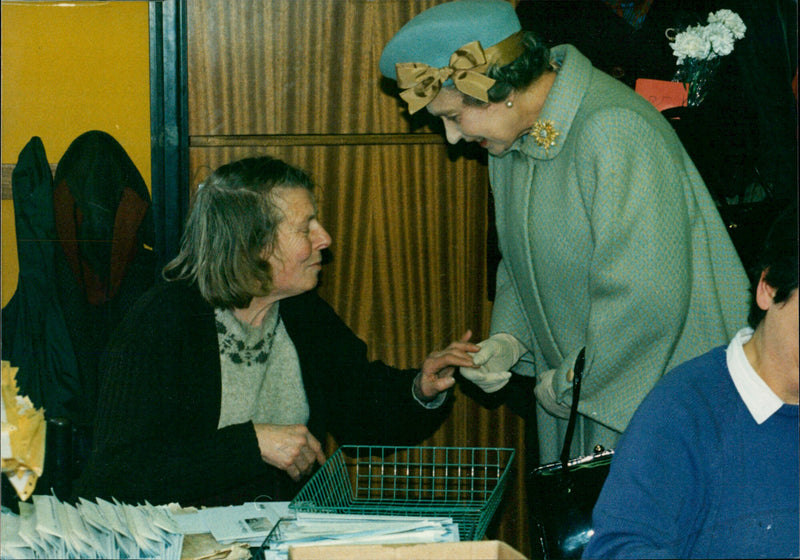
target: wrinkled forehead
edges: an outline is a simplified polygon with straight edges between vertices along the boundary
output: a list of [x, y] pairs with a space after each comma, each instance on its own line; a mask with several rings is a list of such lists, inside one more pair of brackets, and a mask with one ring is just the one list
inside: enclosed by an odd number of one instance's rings
[[298, 221], [305, 220], [315, 216], [317, 212], [317, 205], [313, 192], [303, 185], [283, 185], [272, 188], [271, 195], [271, 202], [278, 210], [282, 216], [282, 220]]

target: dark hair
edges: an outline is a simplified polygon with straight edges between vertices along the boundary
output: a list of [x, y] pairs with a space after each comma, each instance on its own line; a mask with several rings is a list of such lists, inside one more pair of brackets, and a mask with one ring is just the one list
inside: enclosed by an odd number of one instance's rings
[[749, 325], [755, 329], [765, 316], [766, 311], [760, 308], [756, 301], [756, 290], [762, 273], [765, 273], [765, 282], [775, 290], [774, 303], [780, 303], [789, 299], [793, 291], [798, 288], [798, 215], [796, 206], [791, 206], [780, 214], [770, 229], [760, 254], [754, 276], [752, 280], [752, 297], [748, 320]]
[[[502, 67], [491, 66], [485, 74], [497, 82], [488, 90], [488, 97], [490, 102], [498, 102], [507, 98], [513, 91], [525, 89], [545, 73], [550, 64], [550, 50], [533, 32], [526, 31], [523, 38], [524, 52], [512, 62]], [[468, 95], [463, 94], [464, 103], [470, 105], [483, 105], [483, 102]]]
[[265, 156], [244, 159], [223, 165], [213, 172], [195, 193], [182, 238], [179, 254], [163, 269], [163, 277], [168, 280], [187, 280], [196, 284], [205, 300], [215, 307], [228, 308], [245, 308], [255, 296], [267, 295], [272, 287], [270, 266], [264, 256], [264, 251], [271, 252], [275, 244], [277, 228], [284, 217], [274, 202], [273, 191], [277, 188], [303, 188], [311, 192], [314, 184], [307, 173], [276, 158]]

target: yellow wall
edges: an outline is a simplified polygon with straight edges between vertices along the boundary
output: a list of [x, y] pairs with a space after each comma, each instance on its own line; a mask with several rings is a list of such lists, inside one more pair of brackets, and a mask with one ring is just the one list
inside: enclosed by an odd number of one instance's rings
[[[95, 129], [103, 130], [116, 138], [125, 149], [149, 186], [151, 176], [150, 153], [149, 66], [149, 21], [147, 1], [70, 2], [11, 2], [3, 0], [2, 5], [2, 133], [2, 164], [15, 164], [21, 150], [33, 135], [41, 137], [50, 163], [56, 164], [71, 142], [81, 133]], [[13, 205], [12, 200], [2, 200], [2, 306], [6, 304], [16, 290], [18, 267]]]

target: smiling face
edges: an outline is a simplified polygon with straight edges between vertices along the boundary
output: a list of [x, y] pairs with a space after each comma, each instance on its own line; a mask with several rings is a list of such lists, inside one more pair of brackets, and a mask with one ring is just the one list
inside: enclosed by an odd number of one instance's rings
[[321, 251], [331, 245], [331, 237], [317, 219], [315, 205], [310, 192], [304, 188], [278, 187], [273, 192], [275, 204], [284, 217], [277, 230], [275, 249], [267, 258], [272, 270], [272, 291], [269, 298], [273, 301], [300, 294], [313, 289], [317, 284], [322, 265]]
[[442, 88], [435, 99], [428, 104], [426, 108], [432, 116], [442, 118], [448, 143], [455, 144], [460, 140], [477, 143], [495, 156], [501, 155], [506, 152], [517, 139], [527, 133], [529, 127], [520, 118], [518, 112], [502, 103], [492, 103], [477, 106], [464, 104], [462, 94], [452, 88]]

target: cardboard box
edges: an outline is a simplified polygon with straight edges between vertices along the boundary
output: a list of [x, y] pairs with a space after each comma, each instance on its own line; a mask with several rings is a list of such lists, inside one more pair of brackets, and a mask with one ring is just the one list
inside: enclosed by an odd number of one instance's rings
[[496, 540], [489, 541], [469, 541], [453, 543], [412, 544], [404, 545], [343, 545], [290, 547], [288, 556], [290, 560], [528, 560], [524, 555], [504, 542]]

